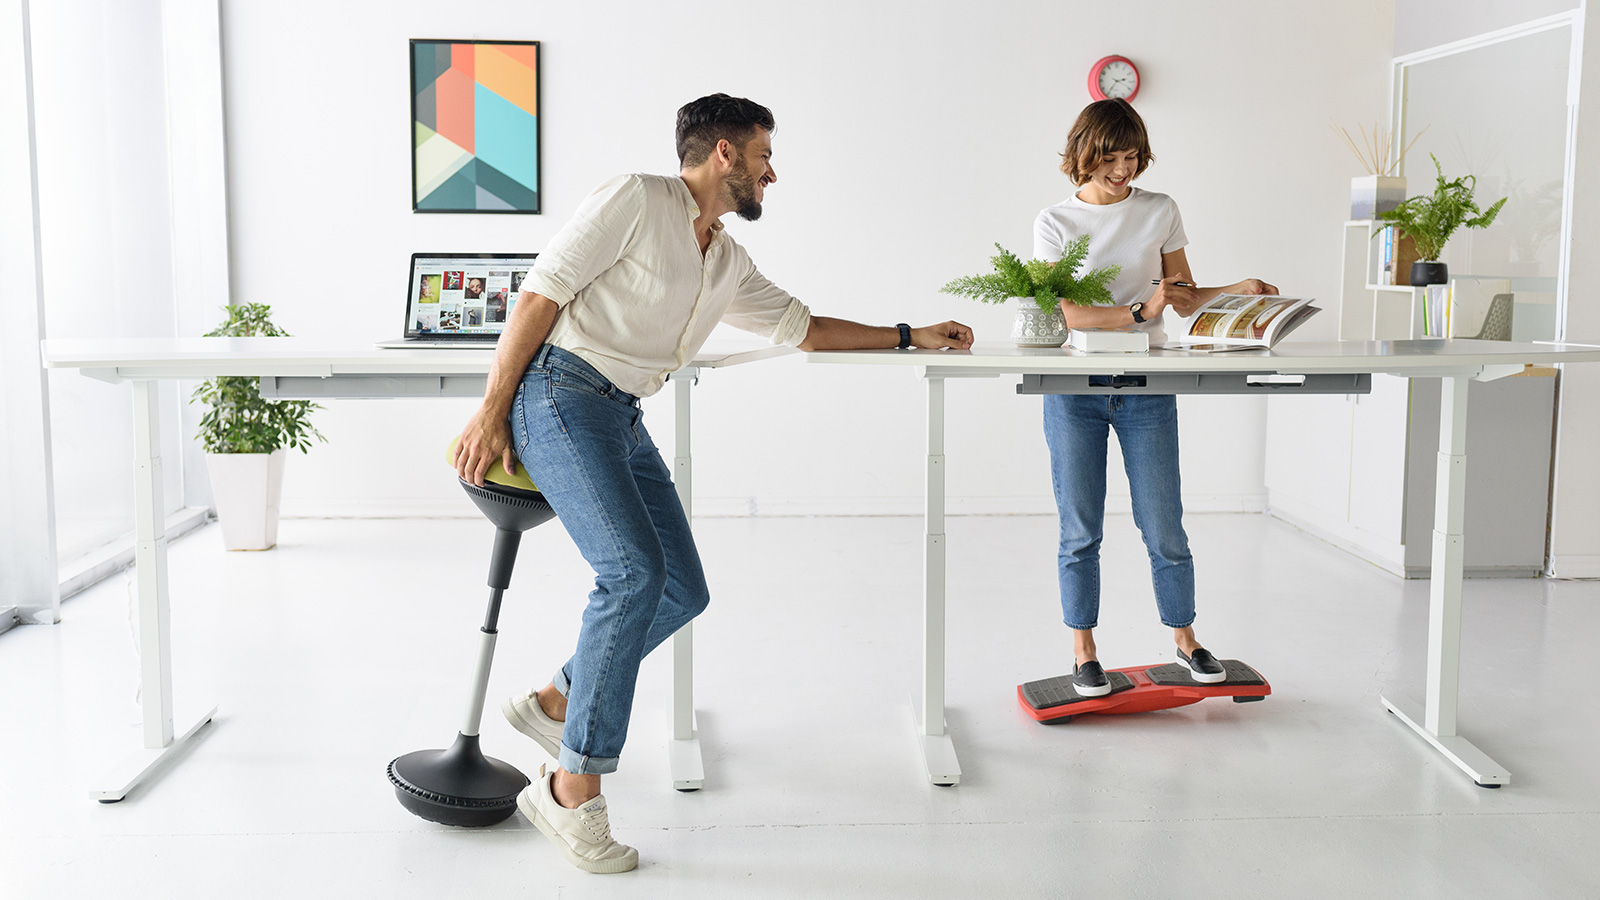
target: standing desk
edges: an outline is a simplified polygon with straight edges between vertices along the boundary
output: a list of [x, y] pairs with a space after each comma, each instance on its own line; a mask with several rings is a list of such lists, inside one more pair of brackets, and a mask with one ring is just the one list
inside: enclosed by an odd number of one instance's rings
[[[1539, 344], [1460, 340], [1284, 343], [1273, 349], [1201, 354], [1156, 349], [1146, 354], [1087, 354], [1065, 349], [1025, 349], [999, 344], [977, 344], [969, 351], [906, 350], [812, 352], [805, 356], [807, 363], [914, 366], [926, 386], [927, 429], [922, 691], [913, 701], [914, 716], [929, 781], [945, 786], [959, 783], [961, 772], [953, 740], [944, 723], [946, 567], [944, 444], [945, 381], [950, 378], [1022, 375], [1017, 391], [1024, 394], [1195, 393], [1249, 394], [1366, 393], [1373, 373], [1443, 379], [1424, 702], [1420, 708], [1412, 701], [1381, 696], [1382, 704], [1481, 786], [1509, 784], [1509, 772], [1456, 732], [1462, 585], [1468, 380], [1494, 380], [1521, 371], [1525, 366], [1600, 361], [1600, 346], [1552, 343]], [[1118, 385], [1090, 385], [1090, 376], [1113, 376]]]
[[[136, 338], [43, 341], [41, 353], [47, 368], [78, 369], [90, 377], [113, 383], [133, 383], [135, 454], [135, 578], [140, 628], [140, 676], [144, 747], [125, 758], [91, 786], [90, 796], [105, 803], [120, 800], [215, 717], [217, 706], [187, 712], [175, 732], [171, 677], [169, 605], [157, 383], [170, 380], [234, 376], [260, 376], [262, 396], [281, 399], [440, 397], [482, 397], [493, 349], [376, 349], [370, 344], [302, 338]], [[748, 342], [712, 342], [673, 377], [676, 395], [675, 483], [686, 514], [692, 519], [692, 458], [690, 450], [690, 389], [702, 369], [722, 368], [795, 352], [789, 348]], [[672, 786], [683, 791], [701, 788], [704, 776], [692, 701], [692, 623], [680, 630], [673, 640], [673, 739], [668, 743]]]

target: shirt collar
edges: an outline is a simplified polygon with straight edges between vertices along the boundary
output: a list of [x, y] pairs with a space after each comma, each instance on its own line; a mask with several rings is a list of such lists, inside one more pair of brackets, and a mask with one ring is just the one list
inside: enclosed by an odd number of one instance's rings
[[[685, 181], [679, 176], [673, 179], [680, 195], [680, 199], [684, 206], [688, 220], [692, 223], [700, 214], [700, 210]], [[711, 222], [711, 229], [714, 234], [723, 231], [723, 223], [718, 219]]]

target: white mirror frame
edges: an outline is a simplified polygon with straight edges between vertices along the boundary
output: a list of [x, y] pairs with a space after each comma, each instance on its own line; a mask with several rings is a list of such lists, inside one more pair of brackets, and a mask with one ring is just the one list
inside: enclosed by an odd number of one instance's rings
[[[1557, 276], [1555, 341], [1566, 340], [1566, 331], [1576, 139], [1576, 123], [1583, 30], [1583, 13], [1580, 8], [1561, 13], [1397, 57], [1392, 60], [1390, 87], [1390, 105], [1391, 133], [1396, 136], [1393, 152], [1398, 156], [1406, 134], [1407, 112], [1406, 103], [1409, 69], [1419, 64], [1561, 28], [1570, 29], [1566, 129], [1563, 163], [1563, 183]], [[1405, 176], [1404, 161], [1402, 157], [1398, 162], [1398, 175]]]

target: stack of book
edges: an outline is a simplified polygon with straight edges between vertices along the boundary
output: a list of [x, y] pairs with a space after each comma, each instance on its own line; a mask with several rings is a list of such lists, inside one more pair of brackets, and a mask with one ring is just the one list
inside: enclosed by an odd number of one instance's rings
[[1395, 228], [1389, 227], [1373, 240], [1380, 242], [1378, 285], [1409, 285], [1409, 272], [1411, 264], [1419, 259], [1412, 240], [1409, 236], [1399, 237]]

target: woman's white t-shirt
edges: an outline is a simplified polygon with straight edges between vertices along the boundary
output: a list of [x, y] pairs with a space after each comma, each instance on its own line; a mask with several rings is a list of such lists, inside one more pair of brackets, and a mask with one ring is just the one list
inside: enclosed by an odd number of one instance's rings
[[[1121, 266], [1121, 273], [1108, 285], [1117, 306], [1148, 299], [1156, 290], [1150, 281], [1162, 278], [1162, 255], [1185, 247], [1187, 242], [1177, 204], [1167, 195], [1131, 187], [1129, 196], [1115, 204], [1101, 205], [1086, 203], [1074, 195], [1039, 212], [1034, 228], [1034, 258], [1054, 262], [1060, 259], [1068, 242], [1084, 234], [1091, 234], [1087, 258], [1078, 274], [1097, 268], [1114, 265]], [[1131, 326], [1149, 332], [1152, 347], [1166, 341], [1160, 318]]]

